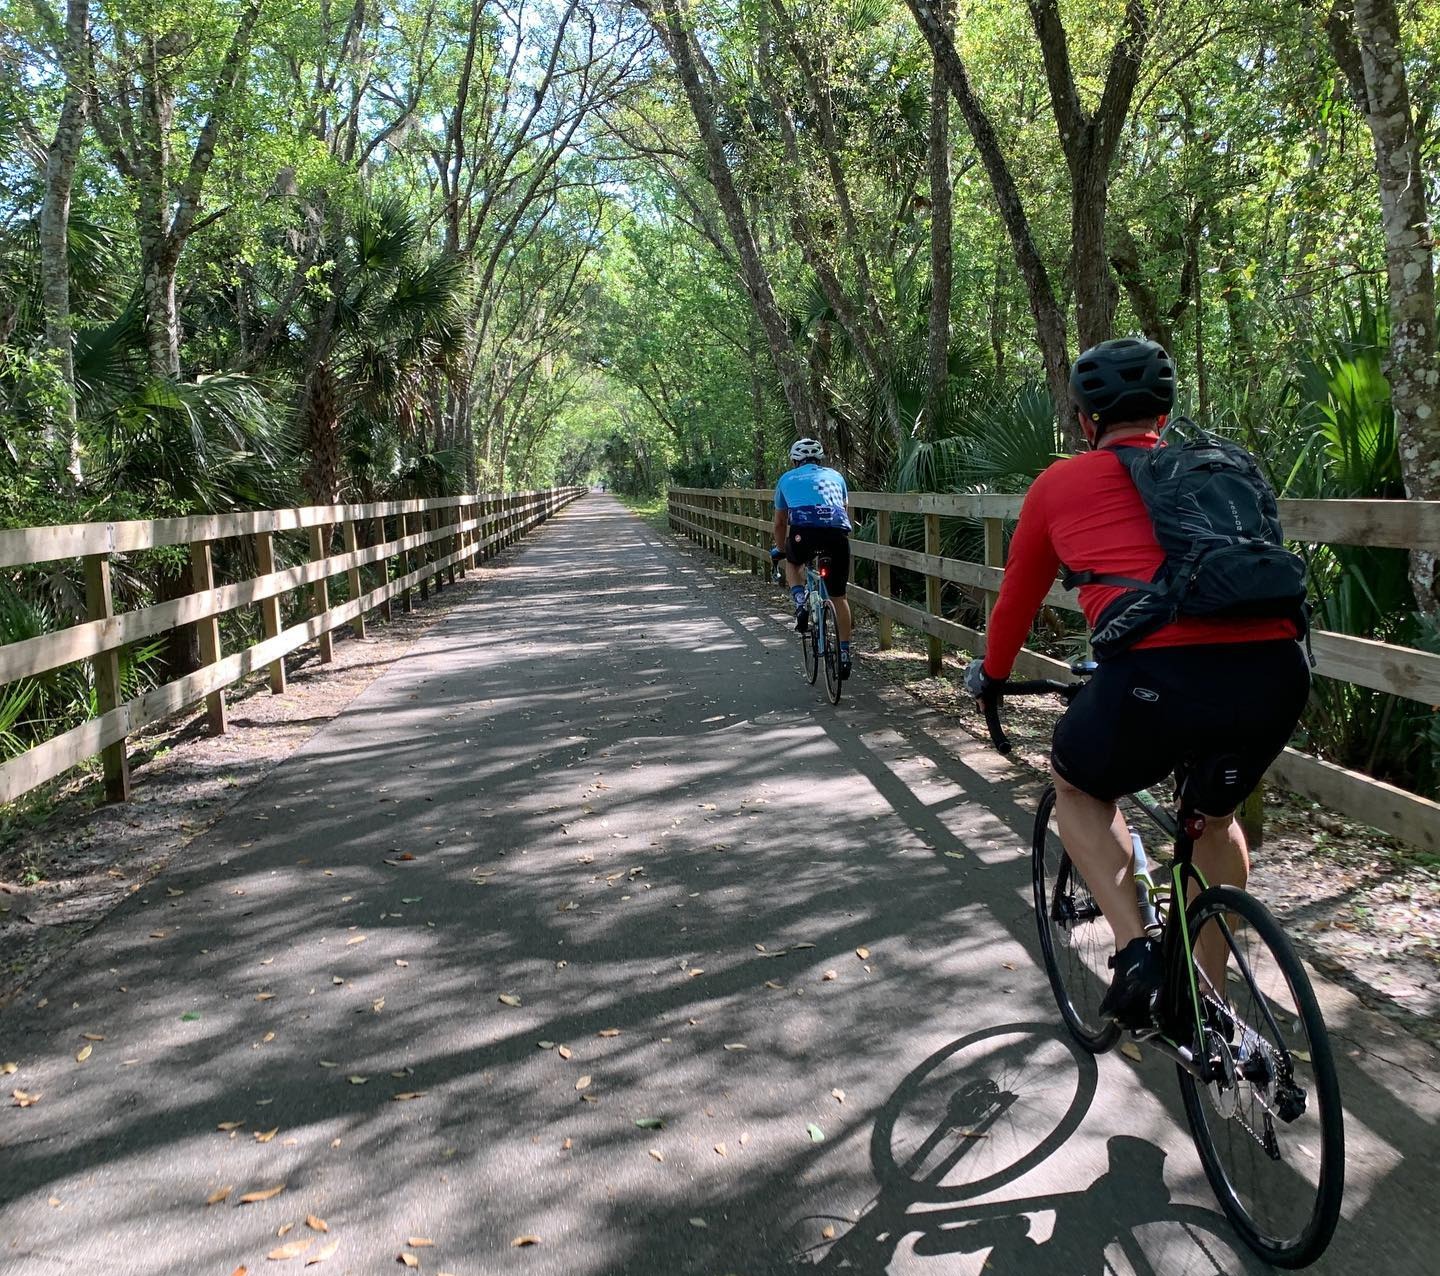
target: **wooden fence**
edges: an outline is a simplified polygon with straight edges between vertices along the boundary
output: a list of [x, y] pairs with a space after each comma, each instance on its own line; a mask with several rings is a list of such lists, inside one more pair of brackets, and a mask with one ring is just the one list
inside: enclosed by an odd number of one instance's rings
[[[387, 620], [396, 596], [408, 610], [414, 589], [425, 599], [436, 588], [520, 537], [587, 489], [574, 487], [542, 491], [301, 508], [128, 522], [76, 524], [0, 531], [0, 569], [83, 559], [88, 622], [0, 647], [0, 686], [35, 677], [84, 659], [92, 662], [98, 715], [0, 764], [0, 802], [10, 802], [100, 753], [108, 798], [125, 801], [129, 794], [128, 736], [205, 700], [212, 732], [226, 730], [225, 687], [268, 665], [272, 691], [285, 691], [285, 655], [317, 639], [322, 663], [333, 659], [332, 631], [348, 623], [363, 637], [367, 614], [378, 607]], [[164, 547], [188, 548], [192, 593], [117, 615], [111, 581], [111, 556]], [[198, 637], [200, 668], [130, 699], [121, 699], [120, 654], [127, 645], [189, 627]], [[258, 604], [263, 638], [237, 651], [223, 655], [219, 619], [225, 613]], [[248, 543], [253, 553], [233, 557], [253, 563], [254, 573], [232, 583], [216, 585], [212, 548], [230, 539]], [[310, 560], [277, 571], [275, 535], [306, 531]], [[288, 593], [309, 588], [308, 618], [282, 629], [282, 601]], [[330, 580], [344, 575], [348, 601], [331, 606]], [[331, 553], [337, 528], [344, 553]]]
[[[875, 512], [876, 542], [852, 541], [852, 556], [876, 564], [877, 590], [850, 585], [849, 598], [878, 615], [880, 646], [889, 647], [896, 620], [927, 635], [931, 672], [938, 672], [944, 643], [978, 654], [985, 652], [984, 634], [941, 615], [941, 589], [945, 582], [967, 586], [983, 597], [987, 618], [1002, 579], [1005, 551], [1004, 526], [1018, 516], [1021, 497], [1005, 495], [859, 492], [850, 496], [853, 508]], [[1290, 748], [1271, 768], [1272, 780], [1343, 814], [1431, 851], [1440, 851], [1440, 803]], [[1440, 550], [1440, 501], [1289, 500], [1279, 502], [1287, 535], [1299, 542]], [[773, 505], [769, 489], [670, 489], [669, 518], [671, 528], [735, 563], [768, 565]], [[1440, 655], [1317, 629], [1313, 635], [1316, 674], [1404, 697], [1432, 707], [1440, 705]], [[983, 563], [941, 556], [942, 518], [978, 521], [983, 529]], [[891, 520], [898, 513], [923, 517], [924, 553], [891, 545]], [[907, 570], [925, 578], [925, 608], [900, 603], [892, 596], [892, 570]], [[1026, 648], [1015, 663], [1020, 677], [1067, 676], [1066, 664]], [[1051, 606], [1078, 612], [1076, 599], [1056, 584], [1045, 600]]]

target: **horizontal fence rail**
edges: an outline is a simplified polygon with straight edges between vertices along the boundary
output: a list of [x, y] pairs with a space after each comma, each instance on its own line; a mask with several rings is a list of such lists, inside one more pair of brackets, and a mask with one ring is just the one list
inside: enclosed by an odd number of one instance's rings
[[[423, 598], [521, 537], [588, 489], [570, 487], [538, 491], [298, 508], [138, 521], [0, 530], [0, 568], [18, 568], [80, 558], [84, 567], [87, 622], [0, 646], [0, 686], [43, 675], [79, 661], [92, 662], [97, 715], [0, 764], [0, 803], [11, 802], [99, 753], [109, 799], [126, 800], [130, 787], [127, 737], [205, 700], [211, 732], [226, 730], [224, 689], [250, 674], [268, 668], [272, 691], [286, 690], [286, 655], [317, 640], [322, 664], [333, 660], [333, 631], [348, 624], [363, 638], [367, 614], [378, 608], [389, 620], [394, 598], [408, 611], [415, 589]], [[111, 576], [113, 556], [166, 547], [188, 547], [191, 593], [116, 614]], [[119, 657], [129, 645], [181, 630], [190, 630], [198, 640], [200, 667], [128, 699], [122, 696]], [[228, 654], [222, 654], [219, 618], [240, 608], [259, 605], [262, 639]], [[214, 574], [214, 547], [232, 539], [248, 547], [255, 574], [217, 587]], [[276, 534], [305, 532], [309, 561], [276, 570]], [[282, 600], [296, 591], [308, 591], [305, 617], [282, 628]], [[331, 606], [330, 581], [345, 577], [347, 601]], [[344, 552], [332, 552], [337, 534]]]
[[[931, 672], [938, 672], [945, 643], [983, 655], [985, 634], [941, 615], [940, 590], [947, 583], [970, 587], [983, 603], [987, 619], [1004, 575], [1005, 524], [1018, 518], [1021, 496], [981, 494], [852, 492], [851, 507], [875, 513], [876, 541], [851, 540], [852, 557], [876, 564], [876, 590], [850, 585], [849, 598], [877, 615], [881, 648], [890, 646], [896, 621], [926, 634]], [[1440, 851], [1440, 803], [1293, 749], [1286, 749], [1271, 769], [1272, 780], [1343, 814], [1432, 851]], [[1313, 544], [1381, 546], [1440, 550], [1440, 502], [1357, 500], [1281, 500], [1279, 512], [1289, 538]], [[774, 495], [770, 489], [671, 489], [668, 497], [670, 527], [734, 563], [768, 566]], [[1317, 629], [1312, 636], [1317, 675], [1440, 706], [1440, 656], [1424, 651]], [[983, 563], [941, 555], [943, 518], [977, 521], [983, 529]], [[890, 545], [893, 514], [923, 517], [925, 553]], [[1015, 662], [1018, 675], [1026, 678], [1068, 676], [1067, 665], [1026, 647]], [[892, 571], [910, 571], [926, 581], [926, 607], [911, 606], [892, 597]], [[1049, 607], [1079, 612], [1076, 596], [1055, 584], [1044, 600]]]

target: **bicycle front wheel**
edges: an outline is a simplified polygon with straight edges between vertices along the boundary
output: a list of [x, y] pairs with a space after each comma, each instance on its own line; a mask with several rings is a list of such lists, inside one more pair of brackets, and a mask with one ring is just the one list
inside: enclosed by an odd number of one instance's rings
[[841, 698], [840, 655], [837, 614], [833, 602], [827, 599], [824, 604], [822, 614], [822, 644], [827, 696], [832, 704], [838, 704]]
[[[1202, 891], [1188, 909], [1190, 935], [1197, 955], [1195, 974], [1205, 1025], [1203, 1055], [1211, 1061], [1213, 1077], [1205, 1084], [1181, 1068], [1180, 1083], [1188, 1120], [1205, 1172], [1224, 1210], [1246, 1243], [1268, 1263], [1294, 1269], [1314, 1262], [1327, 1247], [1337, 1223], [1343, 1193], [1344, 1161], [1343, 1115], [1331, 1044], [1306, 971], [1278, 923], [1261, 903], [1238, 888], [1221, 884]], [[1227, 960], [1218, 989], [1204, 971], [1217, 969], [1221, 953]]]
[[1112, 1049], [1121, 1033], [1118, 1025], [1098, 1015], [1106, 984], [1106, 961], [1114, 950], [1113, 934], [1084, 880], [1062, 846], [1054, 816], [1055, 790], [1050, 786], [1042, 797], [1036, 817], [1032, 850], [1033, 895], [1042, 956], [1061, 1015], [1069, 1031], [1084, 1048], [1096, 1054]]

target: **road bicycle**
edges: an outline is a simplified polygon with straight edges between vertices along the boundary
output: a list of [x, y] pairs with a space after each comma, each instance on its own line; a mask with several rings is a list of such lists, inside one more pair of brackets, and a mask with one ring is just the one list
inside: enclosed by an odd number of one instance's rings
[[[1328, 1246], [1338, 1220], [1344, 1185], [1343, 1115], [1332, 1046], [1307, 973], [1280, 926], [1263, 904], [1237, 886], [1209, 884], [1191, 859], [1206, 818], [1187, 801], [1184, 768], [1177, 772], [1174, 804], [1166, 805], [1144, 790], [1125, 799], [1133, 853], [1132, 874], [1146, 929], [1161, 942], [1164, 978], [1152, 1027], [1130, 1034], [1175, 1061], [1187, 1121], [1207, 1177], [1223, 1209], [1248, 1247], [1276, 1267], [1299, 1268], [1314, 1262]], [[1055, 789], [1050, 785], [1041, 798], [1034, 825], [1032, 864], [1034, 906], [1045, 967], [1065, 1025], [1080, 1045], [1097, 1055], [1113, 1048], [1123, 1035], [1120, 1025], [1098, 1014], [1114, 937], [1082, 876], [1063, 848], [1054, 819]], [[1003, 696], [1055, 694], [1070, 702], [1087, 684], [1044, 680], [1002, 683], [983, 704], [992, 743], [1003, 755], [1011, 751], [999, 717]], [[1168, 867], [1151, 863], [1130, 813], [1142, 815], [1174, 844]], [[1093, 661], [1070, 666], [1082, 679], [1095, 671]]]
[[[802, 662], [807, 681], [813, 686], [822, 667], [825, 672], [825, 685], [828, 698], [832, 704], [838, 704], [841, 697], [842, 681], [840, 663], [840, 647], [837, 611], [825, 585], [831, 561], [824, 555], [817, 555], [813, 562], [806, 565], [805, 592], [803, 604], [808, 614], [807, 628], [799, 634], [802, 650]], [[785, 581], [780, 560], [776, 560], [772, 578], [779, 583]]]

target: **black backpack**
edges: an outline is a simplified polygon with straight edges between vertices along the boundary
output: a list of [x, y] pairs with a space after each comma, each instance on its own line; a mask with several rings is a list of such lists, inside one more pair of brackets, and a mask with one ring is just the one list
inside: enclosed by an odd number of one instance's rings
[[1097, 659], [1113, 656], [1160, 627], [1180, 617], [1290, 618], [1302, 634], [1307, 633], [1306, 572], [1304, 561], [1284, 545], [1275, 495], [1251, 454], [1239, 446], [1186, 423], [1195, 432], [1182, 443], [1146, 448], [1119, 446], [1113, 450], [1129, 472], [1148, 511], [1165, 560], [1149, 582], [1103, 573], [1066, 571], [1063, 582], [1066, 589], [1089, 583], [1126, 587], [1126, 591], [1097, 616], [1091, 641]]

